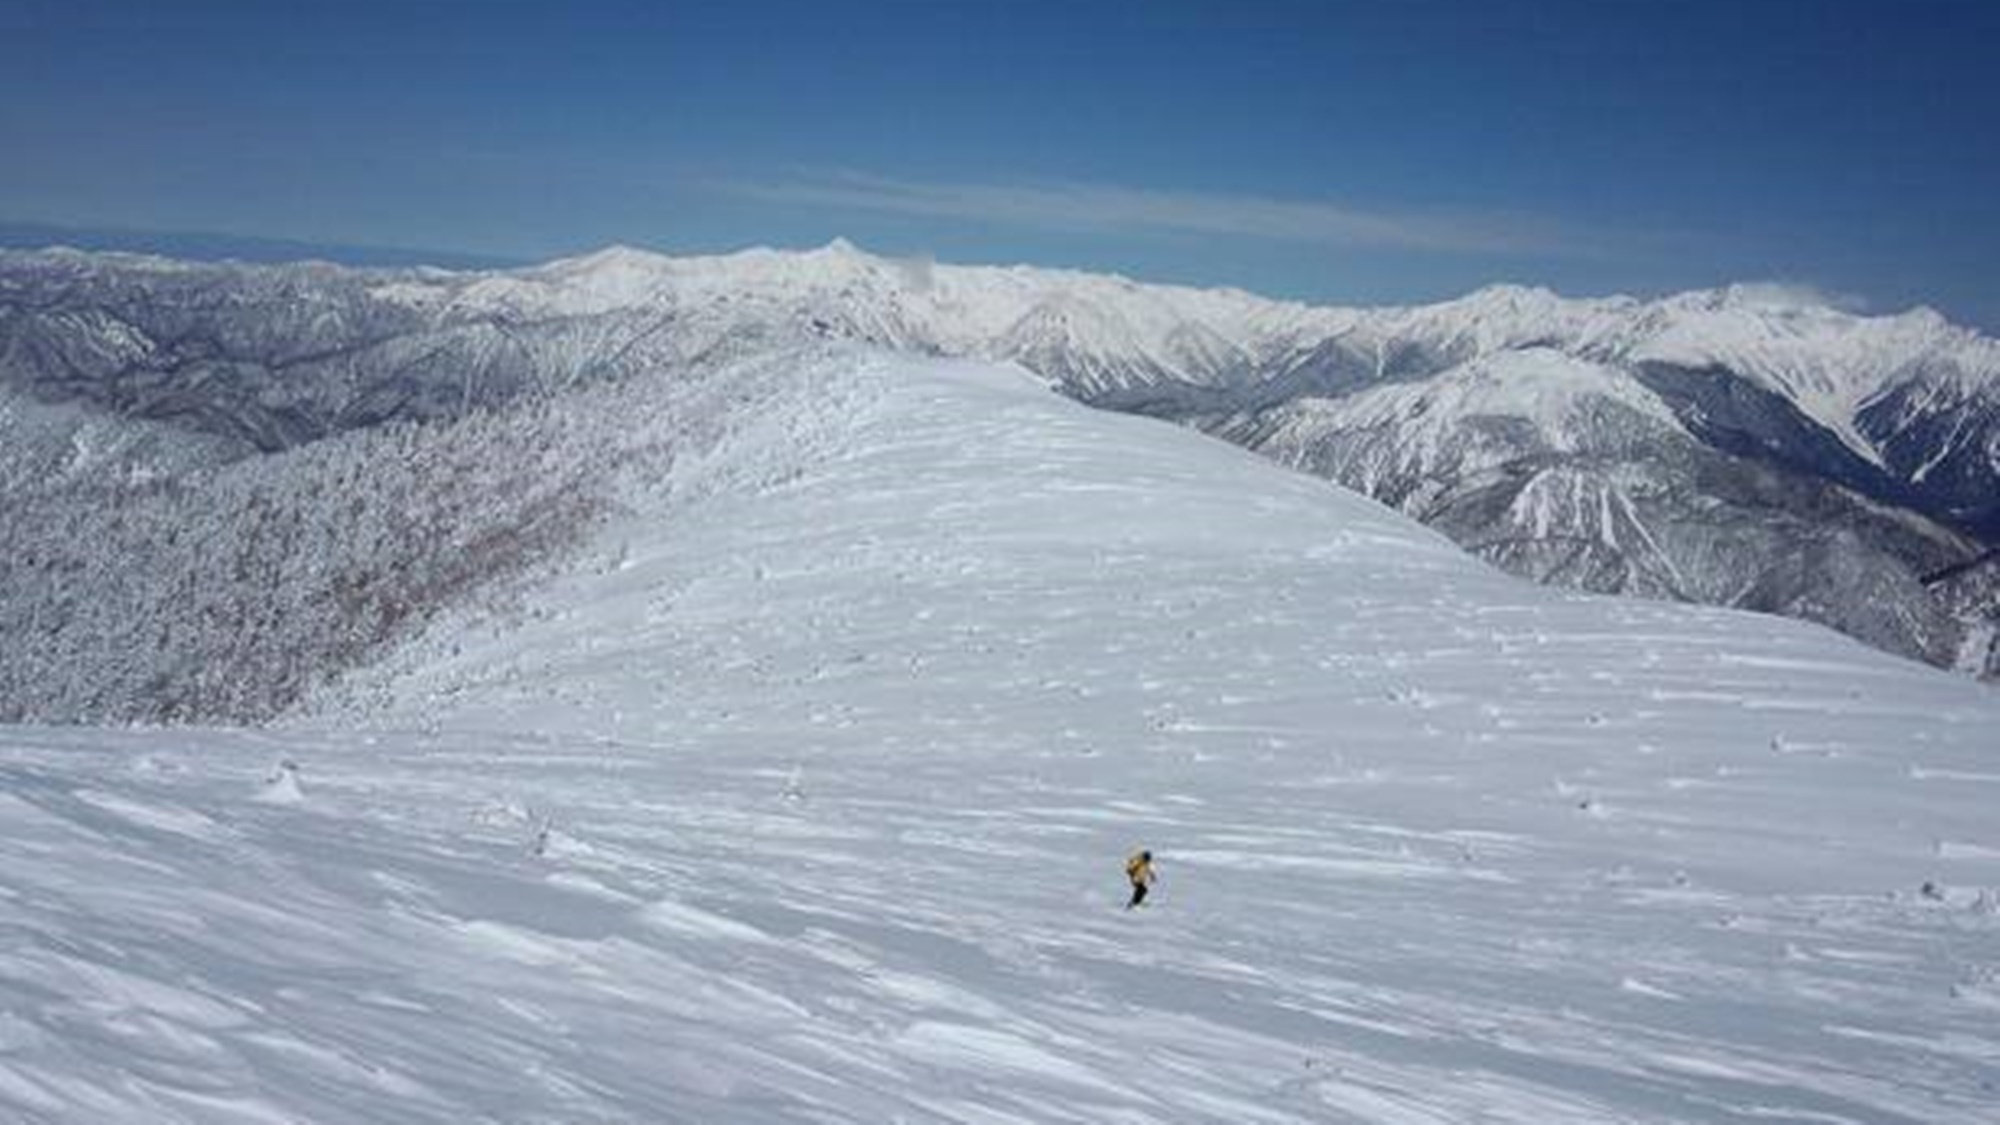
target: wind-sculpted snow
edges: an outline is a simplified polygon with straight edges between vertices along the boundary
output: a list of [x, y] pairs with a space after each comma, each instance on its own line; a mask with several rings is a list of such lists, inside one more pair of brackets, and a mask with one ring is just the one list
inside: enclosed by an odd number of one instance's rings
[[[1698, 607], [1575, 596], [1508, 579], [1379, 505], [1173, 426], [1082, 409], [1013, 370], [833, 348], [732, 385], [764, 392], [748, 410], [709, 413], [710, 439], [662, 477], [638, 477], [566, 573], [527, 591], [513, 618], [448, 615], [301, 723], [262, 732], [0, 728], [0, 1118], [25, 1122], [908, 1121], [1158, 1122], [1990, 1121], [2000, 1072], [1998, 703], [1989, 690], [1794, 622]], [[1124, 912], [1123, 856], [1153, 849], [1161, 879], [1146, 909]]]

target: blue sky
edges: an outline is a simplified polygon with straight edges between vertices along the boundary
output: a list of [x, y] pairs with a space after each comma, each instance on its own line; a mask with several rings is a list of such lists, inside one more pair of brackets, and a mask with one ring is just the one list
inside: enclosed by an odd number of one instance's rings
[[619, 242], [678, 252], [819, 244], [839, 234], [880, 252], [976, 262], [1036, 262], [1349, 303], [1444, 298], [1496, 280], [1545, 284], [1567, 293], [1654, 292], [1741, 280], [1792, 281], [1884, 311], [1922, 302], [1989, 329], [2000, 327], [2000, 4], [1983, 0], [1550, 0], [1250, 3], [1110, 2], [525, 3], [416, 0], [328, 4], [0, 0], [0, 221], [213, 232], [538, 259]]

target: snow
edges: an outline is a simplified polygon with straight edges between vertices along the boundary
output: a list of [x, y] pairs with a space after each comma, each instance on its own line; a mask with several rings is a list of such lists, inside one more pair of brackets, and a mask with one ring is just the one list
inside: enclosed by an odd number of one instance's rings
[[476, 319], [495, 314], [535, 317], [673, 312], [685, 336], [689, 317], [718, 334], [745, 323], [794, 324], [831, 316], [845, 334], [908, 349], [1003, 358], [1060, 345], [1096, 358], [1109, 375], [1105, 386], [1121, 385], [1118, 370], [1163, 372], [1198, 384], [1243, 367], [1241, 357], [1266, 352], [1297, 336], [1321, 334], [1353, 319], [1353, 314], [1261, 298], [1240, 291], [1139, 284], [1115, 275], [1020, 267], [970, 267], [877, 257], [841, 239], [803, 253], [757, 248], [726, 255], [674, 258], [621, 246], [516, 271], [387, 277], [370, 289], [378, 297], [440, 317]]
[[295, 805], [303, 803], [305, 796], [300, 786], [296, 764], [288, 760], [278, 765], [260, 788], [253, 799], [266, 804], [283, 805]]
[[[110, 403], [135, 362], [163, 380], [149, 410], [193, 396], [161, 433], [202, 426], [230, 436], [235, 456], [312, 441], [323, 427], [373, 427], [384, 415], [458, 418], [599, 385], [694, 374], [774, 346], [841, 338], [917, 353], [1020, 362], [1076, 398], [1184, 421], [1376, 495], [1516, 572], [1585, 588], [1714, 601], [1740, 597], [1838, 627], [1904, 655], [1948, 665], [1967, 634], [1966, 607], [1928, 593], [1918, 578], [1970, 553], [2000, 442], [1992, 433], [2000, 347], [1927, 311], [1863, 318], [1782, 286], [1740, 286], [1655, 300], [1572, 300], [1541, 289], [1497, 285], [1440, 305], [1374, 310], [1324, 308], [1056, 270], [954, 266], [878, 257], [839, 241], [818, 249], [675, 259], [623, 246], [527, 269], [479, 273], [216, 267], [186, 279], [145, 277], [98, 258], [0, 254], [1, 285], [61, 296], [54, 310], [15, 326], [21, 377]], [[272, 659], [247, 675], [212, 660], [214, 615], [191, 611], [200, 635], [150, 628], [156, 606], [195, 607], [156, 567], [93, 568], [91, 584], [125, 589], [75, 625], [34, 628], [1, 662], [0, 714], [26, 718], [260, 718], [295, 695], [298, 680]], [[56, 450], [31, 434], [0, 472], [32, 481], [10, 537], [42, 544], [3, 600], [17, 622], [68, 622], [71, 562], [139, 554], [205, 511], [245, 551], [269, 550], [269, 537], [238, 535], [251, 521], [137, 464], [127, 487], [145, 519], [114, 518], [94, 498], [117, 466], [97, 445], [75, 447], [71, 470], [55, 470]], [[177, 355], [186, 315], [211, 324], [227, 353], [190, 365]], [[307, 674], [340, 657], [323, 647], [298, 664]], [[259, 481], [293, 458], [259, 458]], [[1874, 496], [1876, 511], [1828, 482]], [[77, 535], [78, 513], [103, 531]], [[366, 629], [347, 656], [379, 639]], [[214, 592], [188, 567], [195, 594]]]
[[[2000, 1074], [2000, 918], [1976, 905], [2000, 885], [2000, 701], [1988, 690], [1797, 623], [1685, 606], [1586, 598], [1509, 581], [1377, 504], [1177, 428], [1069, 404], [1019, 369], [838, 348], [797, 355], [797, 379], [630, 503], [582, 565], [534, 590], [516, 618], [450, 618], [355, 688], [358, 701], [267, 730], [0, 729], [0, 1119], [27, 1121], [1429, 1121], [1674, 1120], [1991, 1121]], [[1147, 908], [1123, 911], [1122, 858], [1141, 845], [1156, 853], [1161, 880]]]
[[1992, 621], [1980, 621], [1968, 627], [1955, 663], [1955, 669], [1965, 673], [1976, 674], [1987, 666], [1990, 655], [1994, 649], [1996, 638], [2000, 638], [2000, 624]]
[[[1667, 433], [1685, 433], [1673, 410], [1642, 385], [1602, 366], [1541, 347], [1483, 355], [1418, 383], [1389, 383], [1363, 389], [1334, 400], [1308, 400], [1303, 406], [1309, 431], [1313, 413], [1338, 421], [1340, 428], [1394, 432], [1393, 451], [1401, 464], [1426, 467], [1439, 476], [1460, 461], [1479, 461], [1476, 451], [1467, 448], [1466, 420], [1534, 418], [1541, 438], [1552, 449], [1566, 453], [1581, 450], [1603, 429], [1603, 423], [1585, 417], [1585, 412], [1613, 405]], [[1510, 445], [1492, 455], [1491, 464], [1520, 455], [1518, 449]]]
[[[1392, 355], [1434, 366], [1398, 377], [1429, 377], [1477, 361], [1538, 356], [1551, 371], [1514, 374], [1561, 380], [1571, 363], [1603, 367], [1602, 387], [1627, 395], [1644, 393], [1633, 372], [1645, 363], [1728, 370], [1784, 399], [1866, 463], [1895, 474], [1883, 450], [1898, 436], [1861, 420], [1863, 410], [1902, 389], [1988, 401], [2000, 366], [2000, 343], [1951, 325], [1928, 308], [1887, 316], [1858, 316], [1801, 287], [1751, 283], [1642, 301], [1625, 295], [1574, 300], [1540, 288], [1500, 284], [1432, 305], [1367, 309], [1311, 306], [1238, 292], [1137, 283], [1124, 277], [1025, 267], [960, 266], [874, 256], [840, 239], [811, 251], [750, 250], [728, 255], [677, 259], [621, 246], [524, 270], [464, 275], [398, 274], [372, 288], [375, 295], [449, 321], [634, 314], [670, 319], [681, 341], [727, 339], [732, 332], [813, 325], [822, 333], [924, 353], [1024, 362], [1086, 398], [1169, 382], [1214, 388], [1281, 382], [1294, 365], [1328, 349], [1348, 359], [1374, 354], [1379, 382]], [[1507, 404], [1533, 425], [1551, 421], [1533, 410], [1563, 404], [1525, 399]]]
[[1694, 368], [1721, 366], [1741, 372], [1781, 395], [1862, 458], [1879, 467], [1887, 467], [1880, 452], [1858, 426], [1859, 411], [1937, 354], [1975, 356], [1982, 352], [1978, 338], [1952, 327], [1932, 310], [1920, 309], [1896, 316], [1862, 317], [1818, 304], [1800, 303], [1795, 296], [1770, 294], [1755, 286], [1737, 286], [1722, 290], [1680, 295], [1661, 302], [1663, 325], [1629, 353], [1633, 362], [1666, 362]]

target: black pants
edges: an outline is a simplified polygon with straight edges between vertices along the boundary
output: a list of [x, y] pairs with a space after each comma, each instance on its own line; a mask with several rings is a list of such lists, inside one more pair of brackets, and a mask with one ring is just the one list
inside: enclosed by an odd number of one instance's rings
[[1143, 902], [1148, 892], [1148, 883], [1135, 880], [1132, 883], [1132, 896], [1127, 905], [1128, 909], [1138, 906]]

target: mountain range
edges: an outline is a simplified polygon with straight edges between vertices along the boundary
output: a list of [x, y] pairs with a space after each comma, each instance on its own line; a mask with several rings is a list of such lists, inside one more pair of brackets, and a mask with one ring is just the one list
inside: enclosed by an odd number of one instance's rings
[[[1020, 267], [964, 267], [877, 257], [839, 241], [819, 250], [676, 259], [621, 247], [529, 268], [487, 271], [191, 262], [64, 250], [0, 253], [0, 381], [11, 538], [47, 548], [12, 560], [5, 619], [28, 637], [67, 638], [16, 668], [48, 668], [77, 643], [64, 575], [145, 520], [79, 516], [78, 509], [142, 505], [166, 528], [165, 505], [215, 510], [217, 488], [257, 495], [302, 472], [317, 491], [369, 478], [352, 464], [401, 441], [408, 424], [477, 419], [504, 449], [549, 440], [536, 426], [570, 393], [613, 394], [641, 375], [683, 378], [814, 339], [854, 341], [904, 352], [1016, 362], [1070, 398], [1193, 426], [1369, 495], [1441, 530], [1470, 552], [1515, 573], [1575, 589], [1732, 606], [1817, 620], [1892, 652], [1989, 676], [2000, 670], [2000, 343], [1925, 311], [1864, 317], [1775, 286], [1740, 286], [1655, 299], [1567, 299], [1543, 290], [1498, 285], [1440, 305], [1370, 309], [1318, 307], [1236, 292], [1147, 285], [1114, 276]], [[508, 559], [540, 559], [602, 504], [575, 465], [536, 479], [547, 504], [507, 526]], [[480, 586], [478, 568], [406, 592], [328, 666], [344, 666], [440, 594]], [[49, 703], [16, 671], [16, 716], [127, 714], [157, 670], [146, 663], [119, 703]], [[259, 703], [193, 702], [175, 714], [259, 714], [303, 693], [311, 668]], [[99, 649], [123, 645], [129, 606], [95, 632]], [[470, 528], [479, 499], [463, 495], [446, 507]]]

